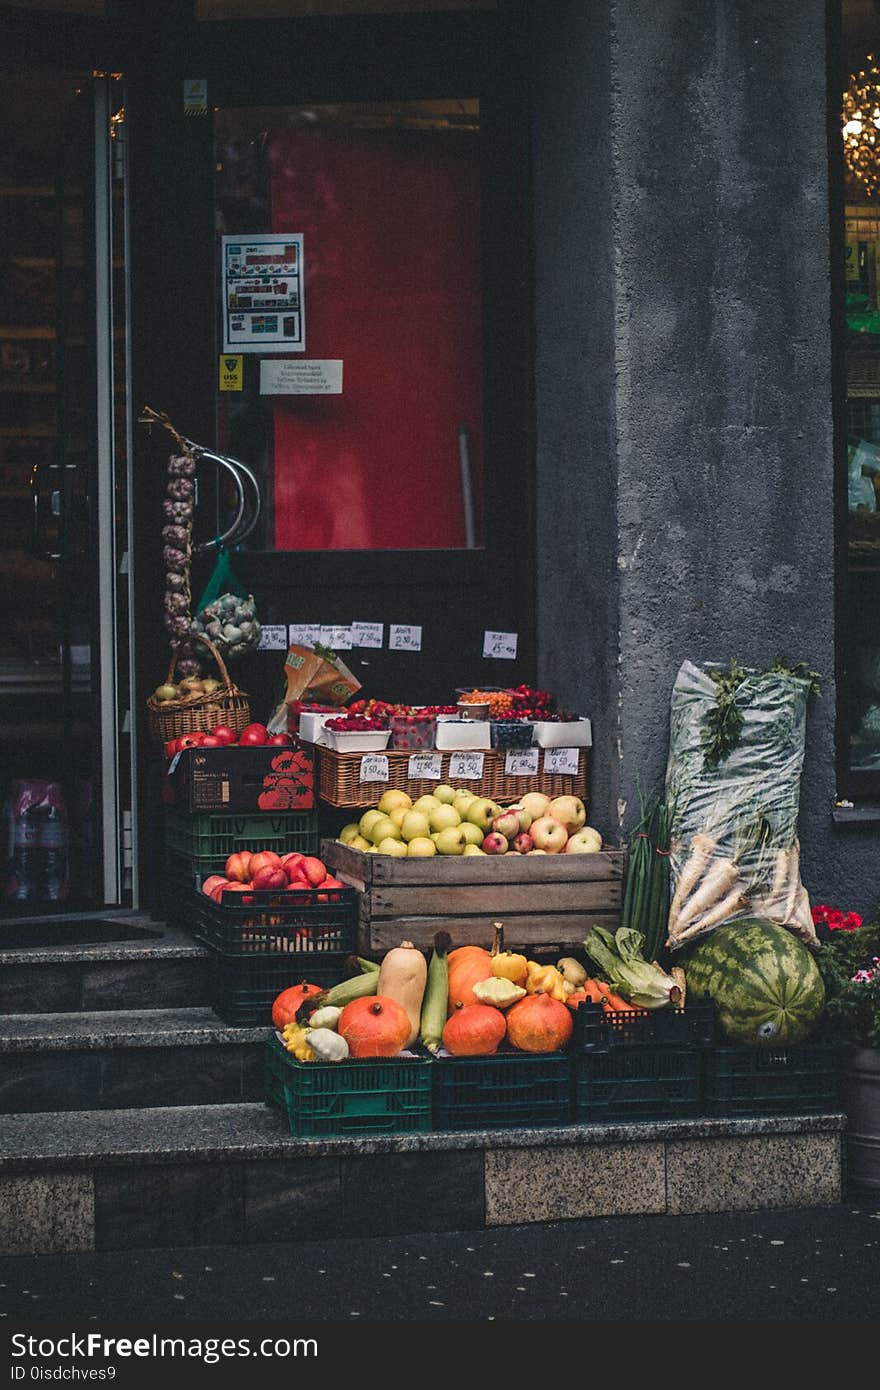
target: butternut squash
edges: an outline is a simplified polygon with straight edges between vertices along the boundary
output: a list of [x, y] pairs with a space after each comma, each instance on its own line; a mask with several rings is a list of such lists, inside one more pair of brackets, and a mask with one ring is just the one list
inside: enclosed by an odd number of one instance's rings
[[410, 1033], [403, 1046], [407, 1048], [412, 1046], [419, 1037], [422, 1005], [427, 982], [427, 961], [422, 952], [409, 941], [403, 941], [400, 946], [389, 950], [382, 959], [379, 969], [377, 994], [396, 1001], [404, 1008], [410, 1023]]

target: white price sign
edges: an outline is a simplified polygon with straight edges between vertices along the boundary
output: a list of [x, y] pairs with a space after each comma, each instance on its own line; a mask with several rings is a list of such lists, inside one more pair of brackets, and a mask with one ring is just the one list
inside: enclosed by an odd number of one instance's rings
[[422, 631], [421, 626], [389, 624], [389, 650], [421, 651]]
[[483, 658], [492, 658], [515, 659], [517, 651], [517, 641], [518, 637], [516, 633], [492, 631], [488, 630], [484, 632]]
[[513, 776], [532, 776], [537, 775], [540, 749], [536, 748], [521, 750], [510, 750], [506, 753], [505, 762], [505, 774]]
[[321, 625], [320, 630], [320, 643], [334, 650], [349, 650], [352, 646], [351, 625]]
[[320, 642], [321, 624], [306, 623], [288, 624], [288, 639], [291, 644], [295, 644], [313, 646], [315, 642]]
[[442, 754], [420, 753], [410, 754], [407, 766], [407, 776], [411, 779], [419, 779], [440, 780], [442, 758]]
[[382, 649], [384, 636], [384, 623], [353, 621], [351, 625], [352, 644], [356, 647]]
[[463, 751], [450, 754], [449, 770], [448, 775], [451, 780], [464, 780], [479, 779], [483, 777], [484, 757], [483, 752], [475, 751]]
[[561, 747], [544, 750], [544, 773], [551, 774], [576, 775], [579, 769], [579, 749], [575, 747]]
[[257, 650], [286, 650], [288, 645], [287, 625], [267, 625], [263, 624], [261, 628], [261, 635]]
[[359, 778], [360, 782], [389, 781], [389, 760], [386, 754], [369, 754], [362, 757], [360, 763]]

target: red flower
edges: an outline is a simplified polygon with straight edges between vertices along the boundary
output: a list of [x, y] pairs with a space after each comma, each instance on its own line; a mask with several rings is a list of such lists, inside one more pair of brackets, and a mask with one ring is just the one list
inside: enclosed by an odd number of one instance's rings
[[817, 905], [812, 908], [812, 917], [814, 925], [824, 924], [831, 930], [854, 931], [861, 927], [863, 919], [860, 915], [852, 911], [845, 914], [840, 910], [827, 905]]

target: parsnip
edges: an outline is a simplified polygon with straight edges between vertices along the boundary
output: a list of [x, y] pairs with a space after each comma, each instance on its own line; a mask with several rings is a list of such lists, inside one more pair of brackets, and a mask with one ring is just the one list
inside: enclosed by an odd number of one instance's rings
[[691, 921], [676, 933], [674, 940], [676, 944], [700, 934], [723, 922], [748, 905], [748, 899], [744, 897], [741, 884], [737, 882], [733, 889], [723, 898], [696, 920]]
[[692, 837], [689, 855], [683, 866], [677, 882], [670, 908], [669, 918], [670, 922], [675, 918], [689, 895], [703, 876], [716, 848], [716, 840], [708, 834], [698, 832]]
[[739, 863], [735, 858], [716, 860], [698, 888], [687, 900], [670, 927], [676, 937], [681, 937], [681, 929], [694, 922], [730, 893], [739, 878]]

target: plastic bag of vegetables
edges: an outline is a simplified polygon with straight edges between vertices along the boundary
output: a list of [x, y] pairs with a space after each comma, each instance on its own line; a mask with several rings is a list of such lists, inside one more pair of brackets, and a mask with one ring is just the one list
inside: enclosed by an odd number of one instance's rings
[[234, 574], [227, 550], [220, 544], [214, 569], [198, 604], [196, 614], [191, 623], [191, 632], [208, 637], [220, 650], [225, 659], [237, 659], [258, 645], [261, 633], [254, 600]]
[[666, 946], [673, 950], [691, 944], [724, 923], [761, 917], [785, 926], [812, 947], [818, 945], [808, 895], [801, 881], [797, 827], [808, 696], [817, 688], [817, 677], [803, 666], [786, 667], [779, 663], [764, 672], [747, 670], [731, 661], [728, 667], [708, 665], [703, 669], [686, 660], [679, 670], [672, 693], [670, 739], [666, 776], [666, 796], [671, 818], [670, 859], [672, 890]]

